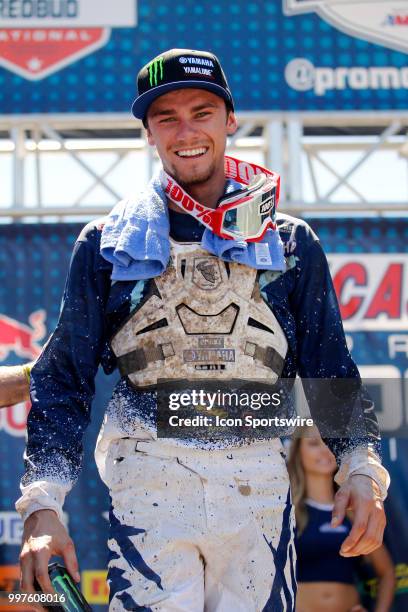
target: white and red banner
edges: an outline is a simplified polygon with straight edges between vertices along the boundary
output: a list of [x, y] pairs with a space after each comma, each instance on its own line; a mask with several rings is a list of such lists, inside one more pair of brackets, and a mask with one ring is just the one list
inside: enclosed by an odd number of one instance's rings
[[321, 17], [336, 28], [352, 36], [389, 47], [404, 52], [408, 52], [408, 2], [404, 0], [284, 0], [283, 4], [286, 15], [290, 15], [314, 11]]
[[404, 331], [408, 330], [408, 255], [403, 253], [389, 253], [373, 254], [369, 253], [357, 254], [330, 254], [328, 258], [331, 272], [339, 303], [344, 325], [345, 331], [390, 331], [395, 330]]
[[110, 38], [111, 28], [122, 27], [135, 27], [137, 1], [133, 0], [73, 0], [0, 0], [0, 65], [29, 80], [38, 80], [47, 76], [104, 46]]

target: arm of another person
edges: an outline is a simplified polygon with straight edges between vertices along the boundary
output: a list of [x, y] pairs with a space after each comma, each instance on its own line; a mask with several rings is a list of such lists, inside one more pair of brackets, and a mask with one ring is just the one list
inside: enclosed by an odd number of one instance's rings
[[63, 557], [68, 570], [75, 579], [79, 580], [78, 567], [74, 545], [61, 521], [64, 498], [77, 479], [80, 471], [83, 453], [82, 438], [90, 419], [90, 408], [95, 389], [94, 381], [105, 341], [104, 303], [110, 286], [109, 275], [98, 272], [96, 263], [99, 256], [99, 244], [96, 228], [82, 233], [74, 248], [64, 293], [60, 316], [56, 329], [33, 368], [31, 374], [31, 396], [32, 404], [27, 423], [27, 444], [25, 454], [25, 471], [21, 484], [22, 495], [15, 505], [24, 520], [24, 529], [21, 555], [22, 589], [32, 593], [35, 576], [45, 593], [53, 593], [47, 570], [48, 561], [53, 554]]
[[375, 551], [368, 555], [368, 561], [371, 563], [378, 578], [378, 587], [374, 612], [390, 612], [394, 598], [395, 588], [396, 583], [395, 576], [395, 568], [389, 553], [384, 544]]
[[4, 366], [0, 367], [0, 408], [10, 406], [25, 401], [29, 400], [29, 389], [30, 371], [35, 362], [31, 362], [27, 364], [14, 366]]
[[[338, 426], [348, 422], [349, 418], [355, 419], [354, 406], [359, 405], [357, 419], [344, 437], [340, 437], [333, 431], [332, 435], [326, 435], [321, 431], [322, 437], [335, 456], [340, 468], [335, 481], [341, 486], [336, 495], [333, 513], [333, 527], [342, 523], [347, 507], [353, 508], [355, 518], [351, 532], [344, 542], [340, 553], [345, 556], [355, 556], [372, 552], [381, 544], [386, 521], [382, 501], [386, 495], [389, 479], [388, 473], [381, 464], [379, 430], [373, 403], [364, 391], [358, 370], [348, 350], [337, 300], [325, 255], [319, 242], [310, 230], [300, 228], [306, 235], [306, 246], [296, 268], [296, 279], [290, 298], [297, 322], [298, 372], [301, 377], [313, 417], [320, 428], [322, 422], [330, 430], [330, 418]], [[337, 413], [331, 411], [331, 406], [324, 394], [328, 388], [339, 389], [338, 396], [332, 395], [339, 401]], [[346, 390], [346, 400], [342, 400], [343, 391]], [[322, 403], [326, 413], [321, 412]]]

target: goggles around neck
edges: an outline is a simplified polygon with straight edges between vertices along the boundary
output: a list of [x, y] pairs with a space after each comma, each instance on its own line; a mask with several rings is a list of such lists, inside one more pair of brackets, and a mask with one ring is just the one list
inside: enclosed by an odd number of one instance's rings
[[245, 240], [247, 242], [260, 242], [269, 228], [276, 229], [275, 219], [276, 209], [279, 200], [280, 182], [280, 175], [256, 164], [239, 160], [229, 156], [225, 156], [225, 177], [237, 180], [244, 187], [226, 195], [221, 199], [216, 209], [209, 208], [201, 204], [190, 196], [176, 181], [163, 170], [161, 172], [161, 181], [167, 197], [181, 209], [194, 217], [215, 234], [225, 239]]

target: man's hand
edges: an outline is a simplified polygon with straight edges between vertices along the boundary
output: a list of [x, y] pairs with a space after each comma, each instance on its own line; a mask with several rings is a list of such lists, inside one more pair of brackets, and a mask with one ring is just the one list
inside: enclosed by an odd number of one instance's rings
[[79, 582], [80, 578], [74, 545], [66, 530], [53, 510], [39, 510], [30, 515], [25, 522], [24, 527], [22, 547], [20, 555], [21, 577], [21, 591], [26, 592], [34, 592], [34, 578], [39, 583], [43, 592], [53, 594], [54, 592], [48, 573], [48, 565], [51, 555], [57, 555], [63, 557], [66, 568], [75, 581]]
[[378, 548], [382, 543], [386, 520], [379, 488], [376, 482], [368, 476], [356, 474], [351, 476], [340, 488], [335, 497], [335, 502], [333, 510], [332, 526], [336, 527], [343, 522], [347, 508], [353, 511], [353, 525], [350, 533], [341, 546], [340, 554], [346, 557], [366, 555]]

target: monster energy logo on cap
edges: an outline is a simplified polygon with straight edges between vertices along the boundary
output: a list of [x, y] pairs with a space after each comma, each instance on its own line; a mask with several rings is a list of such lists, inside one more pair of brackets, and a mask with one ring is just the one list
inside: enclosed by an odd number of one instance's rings
[[[159, 81], [163, 80], [164, 73], [163, 68], [163, 56], [155, 59], [150, 63], [148, 67], [149, 81], [150, 87], [157, 86]], [[160, 70], [160, 75], [159, 73]]]

